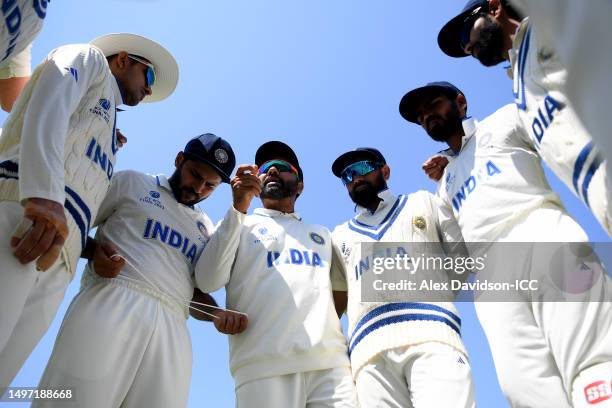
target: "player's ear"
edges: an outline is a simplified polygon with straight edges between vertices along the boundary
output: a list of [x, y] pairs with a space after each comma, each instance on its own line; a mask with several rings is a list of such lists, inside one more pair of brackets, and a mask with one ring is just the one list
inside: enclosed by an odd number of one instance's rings
[[381, 169], [382, 174], [385, 181], [388, 181], [390, 177], [390, 172], [391, 174], [390, 167], [386, 164], [385, 163]]
[[467, 101], [464, 95], [462, 94], [458, 94], [455, 100], [456, 105], [460, 112], [462, 117], [466, 117], [467, 115]]
[[301, 195], [303, 191], [304, 185], [303, 181], [299, 181], [297, 185], [297, 194], [296, 198], [300, 195]]
[[488, 12], [493, 18], [498, 19], [503, 12], [503, 8], [502, 8], [500, 0], [488, 0]]
[[185, 160], [185, 157], [183, 152], [181, 150], [177, 155], [175, 159], [175, 167], [178, 168], [180, 167]]

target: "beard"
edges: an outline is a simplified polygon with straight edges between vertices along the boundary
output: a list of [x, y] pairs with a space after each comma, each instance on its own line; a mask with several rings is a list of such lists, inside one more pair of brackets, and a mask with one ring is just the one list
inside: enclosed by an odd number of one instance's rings
[[349, 195], [354, 203], [365, 208], [369, 208], [380, 202], [379, 193], [387, 188], [387, 186], [381, 171], [380, 170], [374, 183], [368, 182], [362, 180], [353, 186], [351, 190], [349, 190]]
[[[445, 118], [439, 115], [433, 115], [427, 118], [426, 127], [428, 135], [434, 140], [440, 142], [445, 142], [452, 136], [460, 132], [462, 128], [462, 116], [456, 103], [454, 102], [450, 111]], [[432, 120], [436, 120], [433, 124], [429, 125]]]
[[477, 54], [476, 58], [480, 61], [482, 65], [489, 67], [497, 65], [505, 60], [503, 55], [504, 41], [503, 31], [501, 25], [494, 20], [491, 16], [487, 15], [485, 17], [485, 22], [479, 32], [479, 37], [473, 47], [474, 50], [477, 50]]
[[271, 179], [269, 177], [264, 183], [260, 196], [261, 199], [269, 199], [278, 200], [296, 195], [298, 186], [298, 182], [297, 178], [290, 182], [286, 182], [279, 178], [275, 177]]
[[181, 171], [184, 163], [182, 163], [174, 172], [168, 180], [175, 198], [179, 203], [189, 206], [193, 206], [202, 200], [192, 188], [182, 187], [182, 182]]

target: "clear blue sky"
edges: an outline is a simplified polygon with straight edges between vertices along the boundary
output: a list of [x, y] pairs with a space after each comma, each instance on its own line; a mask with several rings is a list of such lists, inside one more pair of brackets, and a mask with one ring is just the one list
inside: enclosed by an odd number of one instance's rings
[[[175, 155], [192, 136], [210, 131], [231, 141], [240, 163], [251, 163], [258, 146], [267, 140], [284, 140], [296, 150], [305, 173], [305, 191], [296, 206], [305, 219], [332, 228], [353, 215], [353, 206], [341, 184], [330, 172], [331, 162], [341, 153], [357, 146], [377, 146], [385, 155], [393, 171], [389, 186], [398, 193], [435, 188], [422, 173], [419, 166], [430, 154], [444, 147], [431, 141], [421, 129], [404, 121], [398, 113], [398, 103], [405, 92], [432, 80], [449, 80], [466, 92], [470, 114], [480, 119], [512, 100], [511, 83], [502, 67], [487, 69], [471, 59], [456, 60], [448, 58], [437, 48], [436, 37], [441, 25], [464, 4], [458, 0], [424, 1], [389, 0], [381, 1], [347, 0], [266, 0], [222, 1], [198, 0], [152, 1], [140, 0], [67, 0], [50, 2], [45, 26], [33, 49], [33, 62], [38, 64], [49, 50], [68, 43], [83, 43], [108, 32], [132, 32], [153, 38], [169, 48], [180, 64], [180, 80], [175, 94], [161, 103], [130, 108], [118, 116], [118, 126], [130, 140], [119, 153], [117, 169], [134, 169], [150, 173], [172, 173]], [[234, 407], [234, 383], [229, 373], [227, 340], [209, 324], [190, 319], [188, 323], [192, 337], [194, 362], [189, 406]], [[498, 385], [486, 340], [470, 304], [459, 304], [463, 319], [463, 337], [469, 351], [479, 407], [507, 407]], [[14, 386], [36, 386], [51, 351], [64, 311], [78, 289], [82, 265], [52, 326], [17, 377]], [[607, 236], [584, 207], [551, 175], [550, 182], [560, 194], [570, 213], [581, 223], [593, 241], [608, 241]], [[224, 186], [201, 205], [214, 221], [219, 220], [231, 202], [230, 187]], [[222, 290], [214, 296], [223, 303]]]

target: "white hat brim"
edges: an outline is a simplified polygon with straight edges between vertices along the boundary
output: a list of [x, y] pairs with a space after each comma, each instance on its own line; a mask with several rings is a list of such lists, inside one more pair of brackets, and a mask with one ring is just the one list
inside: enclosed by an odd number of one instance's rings
[[155, 83], [151, 89], [152, 94], [145, 97], [142, 102], [147, 103], [160, 101], [171, 95], [177, 86], [179, 73], [178, 65], [175, 59], [169, 51], [161, 45], [145, 37], [139, 35], [128, 33], [112, 33], [95, 38], [89, 43], [100, 49], [107, 57], [118, 53], [122, 51], [145, 58], [151, 62], [155, 68]]

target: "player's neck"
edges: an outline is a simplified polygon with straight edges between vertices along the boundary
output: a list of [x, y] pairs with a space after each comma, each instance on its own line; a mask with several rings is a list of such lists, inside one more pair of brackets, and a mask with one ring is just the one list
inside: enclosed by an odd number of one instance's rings
[[461, 130], [451, 136], [447, 139], [447, 143], [449, 147], [453, 150], [454, 153], [458, 153], [461, 150], [463, 137], [465, 134], [462, 128], [461, 129]]
[[282, 199], [277, 200], [263, 199], [262, 202], [264, 208], [279, 211], [285, 213], [294, 213], [294, 204], [295, 202], [293, 197], [287, 197]]

